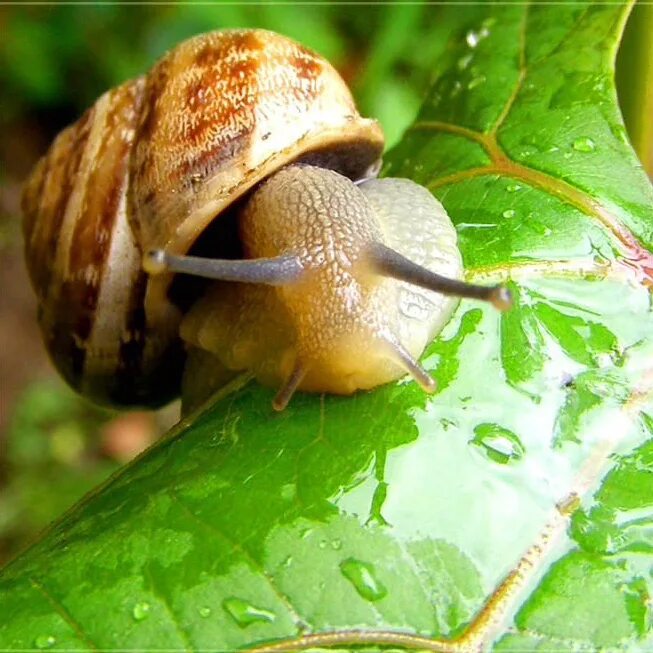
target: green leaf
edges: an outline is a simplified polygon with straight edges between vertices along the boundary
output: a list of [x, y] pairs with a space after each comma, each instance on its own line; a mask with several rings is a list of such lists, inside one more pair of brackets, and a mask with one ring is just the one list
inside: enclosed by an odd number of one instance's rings
[[423, 357], [440, 385], [431, 397], [406, 380], [351, 397], [298, 395], [281, 415], [271, 413], [272, 392], [242, 376], [127, 468], [75, 506], [0, 574], [0, 648], [231, 650], [244, 647], [258, 651], [367, 646], [439, 651], [644, 649], [653, 645], [650, 616], [653, 400], [653, 318], [650, 301], [653, 192], [625, 138], [613, 86], [615, 52], [628, 11], [623, 5], [489, 5], [443, 8], [440, 17], [451, 37], [437, 65], [435, 82], [414, 125], [387, 157], [385, 173], [409, 176], [428, 186], [443, 202], [457, 226], [468, 279], [510, 281], [517, 307], [507, 315], [466, 300]]
[[653, 114], [653, 41], [650, 37], [653, 26], [653, 6], [647, 3], [641, 2], [635, 5], [627, 25], [617, 61], [617, 86], [619, 94], [619, 100], [630, 139], [649, 177], [653, 178], [653, 124], [649, 117]]

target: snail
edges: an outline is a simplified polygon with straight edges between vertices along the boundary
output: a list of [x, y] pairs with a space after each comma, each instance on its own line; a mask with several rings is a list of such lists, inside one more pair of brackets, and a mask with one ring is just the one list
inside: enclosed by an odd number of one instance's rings
[[39, 320], [47, 348], [59, 372], [76, 389], [101, 404], [161, 406], [179, 393], [183, 375], [184, 402], [191, 407], [239, 371], [250, 370], [263, 383], [279, 388], [272, 406], [283, 410], [296, 390], [348, 394], [395, 380], [408, 373], [429, 393], [436, 385], [417, 358], [450, 316], [458, 296], [488, 300], [502, 310], [511, 305], [508, 291], [502, 286], [487, 287], [464, 284], [455, 230], [441, 204], [425, 189], [406, 179], [377, 179], [384, 139], [377, 121], [360, 117], [346, 84], [326, 60], [288, 38], [259, 29], [210, 32], [182, 42], [157, 62], [149, 73], [106, 92], [77, 122], [60, 133], [27, 179], [22, 199], [27, 267], [37, 295]]

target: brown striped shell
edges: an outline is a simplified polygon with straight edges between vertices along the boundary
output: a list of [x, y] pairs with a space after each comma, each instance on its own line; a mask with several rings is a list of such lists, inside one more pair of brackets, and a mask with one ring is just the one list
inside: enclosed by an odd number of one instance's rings
[[291, 161], [302, 160], [330, 167], [352, 178], [364, 176], [380, 157], [384, 137], [376, 121], [360, 118], [346, 85], [328, 62], [288, 38], [260, 30], [211, 32], [183, 42], [160, 60], [146, 76], [130, 81], [104, 94], [75, 124], [64, 130], [37, 164], [25, 186], [23, 197], [24, 231], [28, 269], [39, 300], [39, 318], [46, 345], [58, 369], [72, 386], [99, 402], [121, 405], [154, 405], [166, 402], [178, 392], [184, 353], [177, 335], [182, 311], [169, 299], [170, 276], [147, 277], [141, 269], [142, 253], [156, 246], [178, 254], [187, 252], [214, 219], [261, 180]]

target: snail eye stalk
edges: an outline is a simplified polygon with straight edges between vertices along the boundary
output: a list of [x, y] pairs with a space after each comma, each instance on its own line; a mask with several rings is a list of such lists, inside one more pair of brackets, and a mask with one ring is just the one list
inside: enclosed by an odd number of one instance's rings
[[282, 285], [298, 280], [304, 270], [299, 258], [293, 255], [286, 255], [270, 258], [235, 260], [214, 259], [200, 257], [172, 255], [160, 249], [149, 251], [143, 258], [143, 269], [150, 274], [160, 274], [166, 272], [186, 274], [218, 280], [248, 283], [256, 283], [270, 285]]
[[503, 286], [483, 286], [471, 284], [441, 276], [411, 261], [391, 248], [379, 243], [375, 243], [368, 250], [367, 254], [369, 263], [375, 272], [384, 276], [390, 277], [446, 295], [477, 299], [492, 303], [498, 309], [504, 311], [510, 309], [512, 305], [512, 297], [510, 291]]

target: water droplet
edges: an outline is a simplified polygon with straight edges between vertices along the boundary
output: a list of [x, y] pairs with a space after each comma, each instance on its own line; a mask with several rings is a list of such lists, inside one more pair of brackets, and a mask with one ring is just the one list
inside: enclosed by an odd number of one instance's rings
[[467, 44], [470, 48], [474, 48], [485, 38], [491, 33], [486, 25], [482, 25], [481, 29], [477, 31], [473, 30], [468, 31], [465, 38]]
[[532, 156], [538, 152], [538, 148], [532, 145], [528, 145], [518, 152], [518, 157], [523, 158], [528, 158]]
[[276, 619], [276, 615], [270, 611], [253, 605], [248, 602], [236, 597], [232, 597], [224, 600], [222, 604], [225, 611], [232, 617], [239, 627], [244, 628], [255, 623], [271, 623]]
[[595, 149], [595, 144], [592, 139], [587, 137], [583, 137], [575, 140], [572, 145], [573, 149], [577, 151], [586, 153], [591, 152]]
[[297, 494], [297, 489], [295, 483], [290, 483], [288, 484], [284, 484], [281, 488], [281, 495], [282, 499], [286, 501], [290, 501], [294, 500]]
[[506, 209], [508, 210], [503, 211], [502, 216], [505, 218], [510, 218], [514, 217], [516, 213], [515, 210], [511, 209]]
[[480, 76], [474, 78], [469, 82], [467, 86], [468, 90], [472, 90], [486, 81], [486, 77], [482, 75], [478, 75]]
[[466, 34], [465, 38], [467, 45], [471, 48], [475, 48], [478, 44], [479, 40], [478, 35], [475, 31], [471, 30]]
[[455, 81], [453, 85], [452, 86], [449, 96], [450, 98], [454, 98], [459, 94], [462, 89], [462, 85], [459, 81]]
[[472, 60], [474, 55], [472, 54], [474, 53], [469, 53], [457, 60], [457, 65], [458, 69], [462, 71], [462, 70], [466, 69]]
[[478, 44], [480, 40], [477, 32], [470, 30], [466, 35], [466, 42], [470, 48], [475, 48]]
[[616, 138], [623, 143], [629, 143], [627, 132], [623, 124], [614, 123], [610, 125], [610, 129], [613, 135]]
[[516, 192], [520, 190], [521, 189], [521, 185], [517, 184], [510, 184], [512, 185], [508, 185], [506, 190], [509, 192]]
[[339, 539], [334, 539], [333, 541], [332, 539], [331, 545], [334, 550], [340, 550], [342, 547], [342, 541]]
[[363, 562], [353, 558], [349, 558], [340, 563], [341, 573], [350, 581], [358, 593], [364, 598], [370, 601], [377, 601], [386, 596], [387, 590], [383, 584], [377, 579], [374, 567], [369, 563]]
[[138, 602], [134, 607], [132, 611], [133, 618], [137, 621], [141, 621], [145, 620], [148, 616], [150, 612], [151, 607], [149, 603], [145, 602]]
[[521, 441], [517, 435], [511, 431], [496, 424], [490, 423], [483, 423], [475, 427], [474, 432], [475, 436], [470, 442], [480, 447], [489, 459], [501, 464], [506, 464], [510, 462], [520, 460], [523, 456], [525, 449]]
[[546, 237], [552, 234], [552, 229], [546, 224], [539, 219], [530, 212], [525, 220], [522, 228], [527, 229], [536, 234]]
[[212, 613], [211, 608], [207, 607], [203, 607], [199, 609], [199, 615], [203, 618], [208, 618], [211, 614]]
[[606, 80], [601, 77], [597, 78], [597, 79], [592, 87], [592, 90], [601, 93], [605, 91], [606, 84]]
[[457, 426], [456, 422], [447, 418], [441, 418], [440, 421], [441, 426], [442, 426], [444, 431], [445, 431], [449, 430], [449, 428]]
[[38, 635], [34, 641], [35, 647], [39, 649], [46, 649], [50, 648], [55, 645], [56, 641], [55, 637], [51, 635]]
[[320, 549], [324, 549], [326, 548], [328, 543], [327, 540], [321, 540], [318, 545]]

